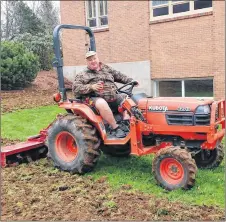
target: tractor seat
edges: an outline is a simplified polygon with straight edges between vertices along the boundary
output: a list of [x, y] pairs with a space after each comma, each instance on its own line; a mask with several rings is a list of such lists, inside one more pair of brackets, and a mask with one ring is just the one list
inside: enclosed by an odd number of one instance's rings
[[137, 105], [139, 101], [139, 100], [143, 98], [148, 98], [147, 94], [143, 93], [136, 93], [138, 94], [133, 94], [131, 98]]
[[82, 103], [82, 99], [80, 98], [72, 98], [74, 99], [70, 99], [68, 100], [72, 103], [75, 102]]
[[[74, 101], [78, 103], [82, 103], [83, 105], [84, 101], [83, 102], [82, 97], [77, 97], [73, 99], [69, 99], [69, 100], [72, 104]], [[86, 104], [96, 115], [100, 115], [97, 109], [93, 106]]]

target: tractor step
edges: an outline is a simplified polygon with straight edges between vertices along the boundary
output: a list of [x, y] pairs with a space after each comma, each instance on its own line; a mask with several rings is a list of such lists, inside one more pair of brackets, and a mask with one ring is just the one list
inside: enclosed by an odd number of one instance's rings
[[[35, 150], [38, 148], [43, 147], [45, 146], [44, 141], [25, 141], [27, 142], [23, 142], [13, 145], [6, 146], [1, 148], [1, 167], [3, 167], [7, 166], [8, 162], [7, 160], [11, 158], [8, 158], [14, 156], [17, 157], [18, 159], [22, 159], [20, 157], [22, 153], [29, 153], [26, 151]], [[26, 155], [26, 158], [29, 159], [29, 157], [30, 156]], [[44, 152], [43, 150], [42, 152]]]
[[127, 143], [129, 141], [130, 137], [130, 133], [129, 133], [125, 136], [127, 137], [122, 138], [118, 138], [110, 136], [109, 135], [108, 133], [107, 136], [105, 140], [104, 139], [104, 144], [107, 145], [123, 145]]

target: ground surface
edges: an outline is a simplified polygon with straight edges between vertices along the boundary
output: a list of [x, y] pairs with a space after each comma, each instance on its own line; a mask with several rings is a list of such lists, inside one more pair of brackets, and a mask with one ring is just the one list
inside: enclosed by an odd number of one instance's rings
[[[38, 74], [38, 75], [35, 80], [30, 86], [23, 90], [2, 91], [1, 94], [2, 102], [1, 104], [2, 108], [1, 112], [10, 112], [14, 110], [29, 108], [38, 107], [38, 106], [56, 104], [53, 100], [53, 94], [57, 92], [58, 83], [56, 71], [43, 71]], [[65, 87], [67, 88], [71, 88], [71, 82], [66, 79], [65, 80]]]
[[[177, 220], [181, 221], [186, 220], [225, 220], [223, 210], [215, 207], [199, 206], [194, 206], [178, 202], [172, 202], [158, 197], [137, 192], [132, 192], [130, 185], [124, 185], [118, 190], [113, 190], [109, 185], [105, 177], [95, 180], [90, 176], [87, 177], [83, 176], [71, 175], [67, 173], [58, 171], [52, 167], [52, 163], [48, 159], [43, 159], [34, 163], [20, 165], [16, 167], [6, 168], [2, 170], [2, 187], [1, 204], [2, 208], [1, 217], [2, 221], [9, 220], [43, 220], [47, 221], [54, 220], [66, 220], [68, 221], [79, 220], [165, 220], [170, 221]], [[19, 109], [35, 107], [45, 105], [53, 104], [52, 96], [57, 90], [57, 81], [55, 71], [50, 72], [40, 72], [32, 86], [22, 91], [18, 91], [2, 92], [2, 112], [8, 112]], [[12, 141], [3, 137], [2, 144], [11, 144], [17, 142], [16, 140]]]

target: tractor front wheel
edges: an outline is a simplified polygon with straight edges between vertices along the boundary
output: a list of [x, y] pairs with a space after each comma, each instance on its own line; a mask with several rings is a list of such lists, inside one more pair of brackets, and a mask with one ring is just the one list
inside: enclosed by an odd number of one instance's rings
[[181, 147], [171, 147], [163, 149], [162, 149], [158, 152], [154, 158], [152, 166], [152, 170], [154, 174], [156, 180], [158, 184], [167, 190], [174, 190], [179, 188], [188, 189], [189, 189], [194, 186], [195, 181], [195, 177], [197, 169], [195, 162], [192, 158], [190, 153], [185, 150], [180, 148]]
[[79, 116], [69, 114], [62, 117], [55, 121], [51, 127], [48, 132], [48, 137], [47, 142], [49, 151], [48, 156], [53, 160], [55, 167], [59, 168], [59, 169], [73, 173], [83, 174], [92, 170], [95, 166], [100, 155], [100, 149], [99, 151], [100, 142], [96, 133], [96, 129], [83, 118]]
[[194, 157], [195, 160], [198, 168], [203, 168], [210, 169], [218, 167], [221, 163], [224, 158], [224, 149], [223, 144], [219, 144], [214, 150], [202, 150], [197, 154]]

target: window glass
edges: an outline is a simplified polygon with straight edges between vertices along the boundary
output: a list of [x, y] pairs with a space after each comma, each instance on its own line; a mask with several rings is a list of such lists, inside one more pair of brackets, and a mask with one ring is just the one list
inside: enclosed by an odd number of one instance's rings
[[89, 0], [86, 5], [87, 15], [87, 25], [90, 27], [99, 27], [108, 25], [107, 8], [107, 1], [105, 0], [99, 0], [101, 1], [93, 0]]
[[[211, 11], [213, 10], [212, 5], [212, 0], [181, 0], [161, 1], [154, 1], [150, 0], [151, 11], [150, 15], [152, 20], [158, 20], [162, 18], [162, 19], [180, 16], [187, 14], [187, 15], [191, 14], [195, 14], [201, 12], [206, 12]], [[201, 9], [206, 9], [204, 10]]]
[[100, 20], [100, 24], [103, 25], [107, 25], [108, 23], [108, 19], [105, 15], [104, 17], [101, 17]]
[[185, 80], [185, 97], [213, 97], [213, 80], [209, 80], [205, 79], [207, 80]]
[[195, 10], [200, 9], [212, 7], [212, 0], [207, 1], [199, 0], [195, 0], [194, 3], [194, 8]]
[[88, 10], [89, 14], [88, 12], [89, 18], [92, 18], [92, 8], [91, 1], [88, 1]]
[[107, 0], [104, 1], [105, 9], [105, 15], [107, 15]]
[[162, 8], [157, 8], [153, 9], [153, 16], [155, 17], [164, 15], [168, 15], [168, 7], [160, 7]]
[[100, 0], [99, 3], [99, 7], [100, 15], [104, 15], [104, 11], [103, 0]]
[[93, 20], [89, 20], [89, 27], [96, 27], [96, 19], [91, 19]]
[[189, 3], [187, 3], [183, 4], [173, 5], [173, 13], [179, 13], [189, 11]]
[[96, 16], [96, 4], [95, 0], [93, 0], [93, 14], [95, 18]]
[[180, 97], [182, 96], [182, 92], [181, 81], [160, 81], [159, 84], [159, 96], [162, 97]]
[[166, 4], [169, 2], [167, 1], [152, 1], [152, 6], [156, 6]]

